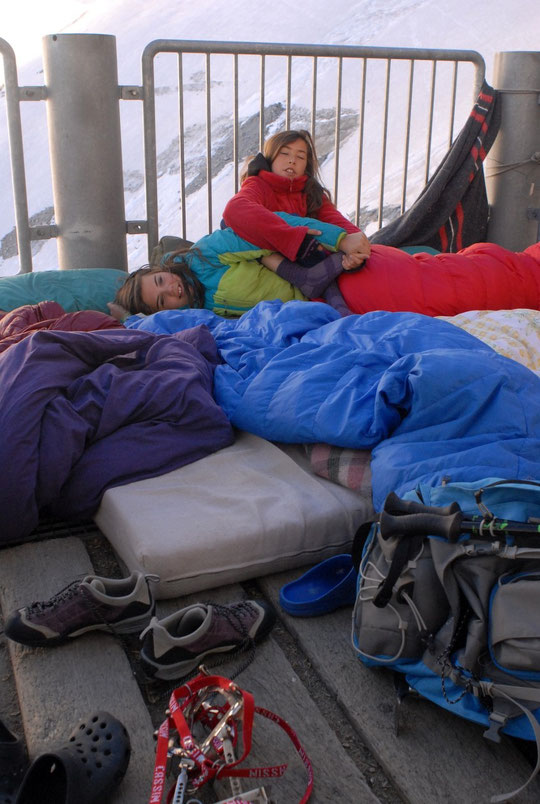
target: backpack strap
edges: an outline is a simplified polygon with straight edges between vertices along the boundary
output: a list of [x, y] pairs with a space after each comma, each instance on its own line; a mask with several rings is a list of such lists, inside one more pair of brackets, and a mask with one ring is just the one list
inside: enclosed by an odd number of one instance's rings
[[399, 539], [387, 575], [381, 583], [378, 591], [372, 601], [375, 606], [379, 608], [384, 608], [389, 602], [392, 596], [393, 588], [407, 564], [411, 560], [417, 555], [421, 548], [425, 537], [421, 534], [403, 534]]
[[510, 685], [500, 685], [493, 683], [489, 683], [487, 693], [493, 697], [501, 697], [509, 701], [513, 704], [525, 714], [533, 731], [535, 737], [537, 752], [537, 759], [536, 764], [528, 779], [517, 789], [508, 793], [497, 795], [490, 798], [492, 804], [501, 804], [517, 796], [524, 791], [540, 771], [540, 724], [530, 709], [522, 704], [511, 693], [518, 694], [522, 700], [528, 700], [540, 704], [540, 691], [537, 689], [521, 687], [514, 687]]
[[[491, 797], [491, 804], [501, 804], [512, 799], [526, 789], [540, 771], [540, 723], [526, 703], [530, 703], [534, 709], [540, 705], [540, 689], [533, 687], [527, 687], [467, 678], [467, 690], [478, 697], [490, 698], [495, 701], [499, 698], [506, 700], [522, 712], [526, 717], [534, 734], [537, 751], [537, 759], [535, 767], [523, 785], [513, 791]], [[504, 727], [507, 717], [498, 713], [496, 708], [490, 717], [490, 726], [484, 734], [485, 737], [499, 741], [498, 734], [499, 730]], [[458, 671], [449, 675], [455, 683], [463, 684], [463, 675]]]
[[354, 537], [351, 551], [352, 563], [357, 573], [358, 573], [361, 565], [364, 548], [370, 533], [373, 526], [377, 524], [376, 520], [371, 520], [360, 525], [357, 530]]

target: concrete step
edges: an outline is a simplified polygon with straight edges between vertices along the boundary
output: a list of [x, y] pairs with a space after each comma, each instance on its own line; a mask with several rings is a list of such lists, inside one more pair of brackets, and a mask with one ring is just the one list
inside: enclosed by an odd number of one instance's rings
[[[163, 719], [173, 682], [150, 682], [141, 686], [137, 682], [126, 654], [126, 643], [109, 634], [98, 632], [82, 636], [65, 645], [47, 648], [27, 648], [7, 640], [19, 702], [22, 723], [31, 759], [62, 744], [80, 720], [95, 711], [104, 709], [122, 721], [130, 734], [133, 751], [127, 775], [111, 799], [112, 804], [147, 804], [150, 795], [155, 749], [153, 730]], [[340, 801], [362, 804], [396, 804], [400, 800], [366, 751], [360, 763], [349, 748], [355, 739], [341, 710], [334, 713], [331, 727], [321, 705], [330, 697], [324, 687], [303, 684], [287, 657], [287, 635], [278, 626], [270, 637], [257, 647], [253, 662], [239, 674], [238, 683], [254, 695], [256, 705], [275, 712], [290, 724], [311, 761], [314, 774], [314, 791], [310, 800], [317, 804]], [[4, 616], [13, 609], [36, 600], [45, 600], [76, 578], [95, 571], [84, 545], [79, 538], [66, 537], [0, 550], [0, 603]], [[288, 769], [283, 778], [270, 780], [272, 800], [289, 804], [301, 799], [307, 783], [306, 768], [288, 736], [274, 723], [256, 714], [254, 726], [253, 748], [245, 765], [252, 767], [288, 763]], [[204, 601], [231, 602], [247, 597], [242, 586], [233, 585], [204, 593]], [[231, 795], [229, 781], [222, 781], [212, 790], [203, 788], [199, 796], [204, 803]], [[158, 614], [162, 616], [202, 598], [194, 596], [159, 602]], [[227, 676], [244, 664], [246, 655], [229, 657], [215, 670]], [[241, 781], [244, 791], [258, 786], [259, 782], [255, 779]], [[375, 778], [379, 790], [369, 789]]]
[[[518, 788], [527, 778], [532, 768], [509, 738], [498, 745], [483, 740], [482, 729], [424, 700], [404, 700], [398, 735], [395, 730], [394, 705], [396, 698], [390, 673], [365, 667], [356, 658], [350, 642], [351, 608], [346, 608], [318, 618], [293, 618], [281, 611], [278, 602], [280, 586], [299, 576], [297, 571], [262, 578], [256, 583], [230, 586], [157, 604], [160, 617], [194, 602], [225, 603], [260, 595], [273, 602], [280, 617], [269, 638], [257, 646], [252, 663], [240, 671], [237, 682], [254, 695], [256, 704], [276, 713], [290, 724], [313, 765], [314, 776], [313, 804], [341, 801], [357, 804], [424, 804], [434, 802], [487, 803], [491, 796]], [[30, 649], [6, 640], [0, 663], [6, 682], [2, 691], [3, 716], [9, 727], [22, 723], [31, 758], [62, 744], [82, 717], [104, 708], [126, 724], [134, 751], [126, 777], [110, 801], [114, 804], [148, 804], [156, 749], [152, 731], [163, 719], [174, 682], [142, 681], [133, 655], [138, 653], [137, 639], [123, 640], [98, 631], [58, 647]], [[92, 550], [95, 570], [82, 540], [71, 536], [0, 550], [0, 603], [4, 614], [35, 599], [45, 600], [76, 578], [92, 572], [104, 574], [99, 545], [107, 546], [102, 536]], [[289, 764], [284, 778], [271, 780], [271, 798], [281, 804], [293, 804], [302, 797], [307, 780], [306, 768], [286, 734], [274, 723], [256, 715], [253, 747], [246, 766]], [[223, 781], [196, 794], [205, 804], [230, 795], [230, 782]], [[214, 670], [230, 678], [245, 664], [246, 655], [226, 656]], [[540, 801], [540, 787], [537, 779], [515, 801], [523, 802]], [[242, 780], [243, 790], [258, 786], [257, 780]]]
[[[111, 799], [114, 804], [136, 804], [148, 801], [152, 778], [155, 748], [152, 722], [122, 645], [110, 634], [96, 632], [77, 639], [70, 643], [50, 648], [28, 648], [8, 640], [9, 649], [28, 749], [31, 759], [64, 743], [74, 728], [91, 713], [101, 710], [108, 711], [126, 726], [131, 739], [132, 754], [126, 777]], [[28, 544], [0, 551], [0, 602], [4, 616], [13, 609], [37, 600], [45, 600], [73, 580], [93, 571], [87, 551], [79, 539], [67, 538]]]

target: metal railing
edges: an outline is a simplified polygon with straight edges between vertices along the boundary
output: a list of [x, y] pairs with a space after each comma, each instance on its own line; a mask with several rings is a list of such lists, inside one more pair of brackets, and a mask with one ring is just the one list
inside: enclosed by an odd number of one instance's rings
[[[142, 100], [144, 145], [144, 201], [147, 208], [138, 220], [122, 221], [111, 252], [111, 267], [118, 262], [118, 241], [128, 234], [147, 234], [148, 255], [163, 234], [179, 234], [193, 240], [217, 227], [226, 202], [239, 188], [239, 168], [246, 156], [259, 150], [268, 134], [280, 128], [308, 128], [316, 142], [324, 179], [341, 211], [364, 228], [379, 227], [411, 205], [462, 126], [484, 78], [485, 64], [476, 51], [191, 41], [187, 40], [157, 40], [147, 45], [142, 56], [142, 86], [114, 86], [118, 100]], [[58, 237], [59, 254], [69, 253], [68, 263], [59, 262], [59, 267], [89, 267], [77, 262], [76, 227], [56, 218], [55, 225], [32, 227], [29, 220], [20, 103], [26, 100], [46, 100], [51, 87], [19, 87], [14, 52], [8, 43], [0, 39], [0, 53], [3, 57], [18, 254], [21, 272], [32, 271], [31, 240]], [[73, 187], [71, 199], [55, 197], [54, 210], [78, 208], [73, 220], [92, 221], [91, 227], [81, 227], [81, 253], [89, 254], [88, 230], [96, 243], [100, 228], [93, 209], [84, 209], [85, 198]], [[77, 73], [77, 80], [88, 82], [84, 87], [71, 87], [65, 95], [79, 99], [103, 90], [104, 81], [118, 82], [114, 70], [108, 77], [91, 75], [88, 70]], [[63, 39], [72, 38], [66, 49], [77, 47], [76, 38], [95, 36], [70, 34], [47, 37], [60, 53]], [[62, 107], [64, 125], [93, 126], [93, 119], [78, 120]], [[99, 148], [103, 133], [97, 123], [86, 139]], [[85, 152], [77, 158], [78, 182], [84, 183]], [[53, 184], [58, 192], [66, 193], [65, 182], [55, 181], [53, 164]], [[104, 232], [112, 224], [104, 209], [101, 222]], [[64, 83], [70, 81], [72, 71], [58, 69]], [[103, 150], [112, 153], [116, 150], [102, 140]], [[95, 169], [87, 181], [98, 183]], [[106, 266], [101, 248], [99, 267]], [[118, 171], [117, 158], [109, 173]], [[107, 164], [99, 167], [107, 176]], [[48, 134], [54, 144], [55, 131]]]
[[[163, 151], [176, 141], [177, 148], [179, 232], [192, 239], [217, 227], [225, 200], [238, 190], [239, 166], [247, 155], [261, 149], [265, 138], [277, 128], [308, 128], [317, 144], [320, 159], [330, 175], [323, 177], [338, 205], [342, 183], [355, 188], [345, 201], [347, 215], [364, 228], [370, 217], [379, 229], [388, 217], [387, 194], [394, 216], [403, 212], [421, 190], [437, 163], [433, 161], [436, 131], [439, 154], [443, 154], [464, 122], [484, 78], [485, 66], [482, 57], [474, 51], [310, 45], [157, 40], [145, 47], [142, 60], [145, 152], [146, 199], [150, 250], [160, 235], [159, 209], [164, 207], [159, 190], [161, 152], [158, 143], [158, 130], [164, 119], [156, 104], [160, 87], [177, 86], [177, 137], [172, 135], [173, 113], [167, 115], [167, 136], [163, 141]], [[200, 155], [204, 154], [204, 180], [206, 196], [206, 222], [200, 221], [201, 198], [197, 202], [198, 221], [189, 220], [189, 195], [198, 192], [203, 182], [187, 181], [194, 136], [198, 141]], [[204, 95], [195, 127], [186, 109], [186, 98], [193, 95], [193, 75], [198, 75], [198, 88]], [[162, 54], [176, 54], [175, 75], [155, 63]], [[221, 107], [226, 93], [230, 96], [228, 134], [224, 135]], [[230, 144], [226, 165], [232, 165], [225, 182], [220, 174], [224, 171], [222, 144], [224, 136]], [[363, 183], [377, 189], [375, 201], [367, 196], [363, 210]], [[378, 151], [378, 169], [366, 164], [374, 152], [374, 142]], [[462, 81], [457, 69], [465, 64], [472, 68]], [[439, 79], [443, 63], [450, 69]], [[410, 180], [413, 168], [417, 175], [414, 185]], [[202, 59], [198, 71], [195, 53]], [[242, 59], [248, 63], [242, 76]], [[371, 119], [370, 108], [379, 107]], [[396, 139], [402, 152], [397, 157]]]

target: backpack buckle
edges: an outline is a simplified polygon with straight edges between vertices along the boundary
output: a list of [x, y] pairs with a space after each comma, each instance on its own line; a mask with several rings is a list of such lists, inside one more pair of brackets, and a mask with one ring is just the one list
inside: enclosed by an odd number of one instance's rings
[[500, 733], [502, 729], [506, 724], [508, 720], [508, 716], [502, 714], [494, 711], [490, 713], [489, 720], [489, 727], [483, 734], [484, 738], [485, 738], [496, 743], [501, 743], [501, 735]]

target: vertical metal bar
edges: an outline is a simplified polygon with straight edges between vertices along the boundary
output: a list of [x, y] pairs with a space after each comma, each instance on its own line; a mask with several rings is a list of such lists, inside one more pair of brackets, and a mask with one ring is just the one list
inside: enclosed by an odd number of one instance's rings
[[178, 90], [179, 112], [179, 155], [181, 207], [181, 225], [182, 237], [187, 238], [187, 221], [186, 198], [185, 167], [185, 124], [183, 94], [183, 55], [180, 51], [178, 54]]
[[455, 109], [456, 111], [457, 84], [458, 64], [456, 60], [453, 66], [453, 77], [451, 99], [451, 113], [449, 127], [448, 149], [451, 147], [454, 137]]
[[359, 141], [357, 183], [356, 210], [356, 217], [355, 222], [357, 226], [360, 226], [361, 203], [361, 189], [362, 181], [363, 159], [364, 126], [365, 120], [365, 99], [367, 71], [367, 61], [364, 57], [362, 61], [362, 74], [359, 119]]
[[32, 271], [32, 259], [29, 222], [22, 131], [16, 60], [12, 47], [4, 40], [0, 38], [0, 51], [3, 57], [7, 119], [15, 217], [18, 254], [21, 273], [28, 273]]
[[260, 83], [260, 95], [259, 118], [259, 150], [262, 151], [265, 137], [265, 123], [264, 119], [265, 97], [265, 56], [261, 54]]
[[316, 137], [316, 121], [317, 99], [317, 73], [318, 63], [316, 55], [313, 59], [312, 82], [312, 90], [311, 113], [311, 124], [310, 126], [311, 136], [314, 142]]
[[211, 116], [211, 66], [210, 62], [211, 54], [207, 52], [206, 57], [206, 165], [207, 189], [208, 232], [212, 232], [213, 226], [212, 191], [212, 133], [211, 129], [212, 125]]
[[291, 108], [291, 96], [292, 74], [292, 56], [288, 54], [287, 59], [287, 66], [286, 81], [287, 85], [286, 92], [286, 116], [285, 127], [287, 130], [290, 129]]
[[480, 91], [484, 81], [485, 77], [485, 65], [482, 60], [482, 64], [474, 63], [474, 72], [473, 93], [472, 102], [474, 103]]
[[47, 106], [54, 204], [58, 231], [58, 255], [60, 269], [103, 267], [127, 269], [126, 228], [116, 50], [115, 36], [91, 34], [56, 34], [43, 38], [44, 68], [48, 96]]
[[[154, 56], [145, 49], [142, 60], [143, 100], [143, 122], [144, 144], [145, 173], [146, 208], [148, 235], [147, 248], [149, 261], [153, 250], [158, 242], [159, 223], [158, 212], [157, 167], [156, 123], [155, 100]], [[182, 202], [183, 210], [185, 197]]]
[[233, 119], [233, 162], [234, 184], [234, 193], [238, 192], [239, 186], [238, 166], [239, 152], [239, 98], [238, 63], [238, 54], [235, 53], [233, 57], [233, 102], [234, 106]]
[[384, 121], [383, 119], [383, 143], [381, 161], [380, 188], [378, 216], [378, 227], [381, 228], [383, 221], [384, 197], [386, 160], [387, 140], [388, 119], [389, 101], [389, 90], [391, 67], [391, 59], [387, 59], [387, 64], [385, 88]]
[[401, 211], [402, 215], [406, 207], [406, 200], [408, 173], [409, 152], [410, 142], [411, 115], [412, 111], [412, 102], [414, 75], [414, 60], [410, 60], [410, 65], [408, 93], [407, 111], [406, 132], [404, 152], [403, 181], [402, 188]]
[[428, 130], [426, 145], [426, 166], [424, 180], [426, 185], [429, 179], [430, 163], [432, 141], [433, 125], [434, 102], [435, 92], [436, 77], [437, 61], [432, 61], [432, 70], [429, 113]]
[[342, 73], [343, 61], [342, 57], [338, 57], [338, 62], [337, 85], [336, 111], [334, 147], [335, 151], [334, 168], [334, 176], [333, 199], [336, 206], [338, 202], [339, 157], [340, 139], [340, 123], [341, 111], [342, 89]]

